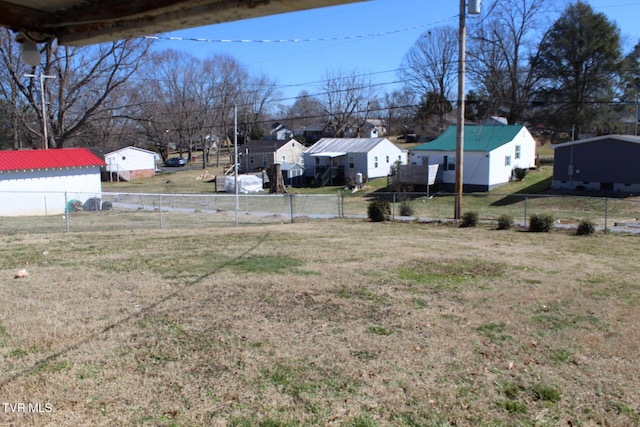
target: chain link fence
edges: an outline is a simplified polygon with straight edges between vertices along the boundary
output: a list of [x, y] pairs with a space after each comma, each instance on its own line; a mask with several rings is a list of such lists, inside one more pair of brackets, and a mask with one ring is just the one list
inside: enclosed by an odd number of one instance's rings
[[[162, 194], [130, 193], [70, 194], [63, 192], [9, 194], [0, 192], [0, 199], [4, 205], [0, 213], [0, 230], [3, 234], [102, 231], [117, 229], [166, 229], [220, 227], [285, 223], [322, 218], [367, 218], [368, 204], [376, 198], [390, 201], [392, 219], [410, 221], [452, 221], [456, 196], [452, 194], [396, 193], [353, 193], [345, 192], [324, 195], [214, 194]], [[496, 222], [501, 215], [509, 215], [517, 225], [527, 226], [531, 215], [552, 214], [558, 227], [575, 227], [581, 220], [590, 220], [601, 230], [640, 232], [640, 201], [634, 198], [586, 197], [559, 195], [534, 195], [464, 194], [462, 200], [463, 212], [476, 211], [481, 222]], [[23, 212], [15, 217], [10, 212]]]
[[[634, 231], [637, 227], [640, 233], [640, 200], [633, 197], [588, 197], [562, 194], [552, 195], [474, 193], [462, 195], [462, 212], [471, 211], [478, 213], [480, 221], [497, 223], [498, 218], [503, 215], [510, 216], [516, 224], [526, 227], [531, 216], [536, 215], [550, 214], [554, 217], [557, 227], [568, 228], [577, 226], [580, 221], [587, 220], [593, 222], [598, 229], [607, 230]], [[362, 202], [373, 198], [389, 200], [391, 208], [391, 217], [395, 220], [400, 219], [426, 221], [453, 221], [456, 195], [449, 193], [440, 193], [429, 195], [422, 193], [370, 193], [365, 199], [354, 194], [345, 195], [343, 214], [346, 216], [366, 214], [366, 207], [362, 207]]]
[[[108, 231], [114, 229], [162, 229], [195, 228], [218, 226], [254, 225], [290, 222], [307, 218], [332, 218], [341, 216], [341, 195], [293, 195], [241, 194], [237, 196], [232, 194], [159, 194], [137, 193], [112, 193], [90, 194], [57, 192], [22, 194], [19, 198], [14, 194], [0, 193], [0, 200], [10, 201], [10, 206], [0, 216], [0, 232], [5, 234], [98, 231]], [[10, 212], [27, 212], [16, 216]]]

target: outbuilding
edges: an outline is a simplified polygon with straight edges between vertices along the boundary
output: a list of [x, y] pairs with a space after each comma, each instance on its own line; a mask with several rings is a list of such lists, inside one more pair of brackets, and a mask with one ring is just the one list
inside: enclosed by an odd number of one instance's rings
[[44, 150], [22, 150], [0, 151], [0, 216], [28, 216], [62, 214], [66, 212], [69, 201], [74, 200], [81, 202], [91, 199], [100, 199], [102, 192], [100, 170], [106, 163], [85, 148], [64, 148]]
[[136, 179], [154, 176], [156, 169], [156, 165], [159, 160], [159, 155], [152, 151], [130, 146], [111, 151], [104, 154], [105, 164], [106, 179], [110, 181], [118, 181], [122, 180], [127, 181], [131, 181]]
[[578, 191], [594, 191], [628, 193], [640, 194], [640, 168], [638, 168], [638, 160], [640, 156], [640, 136], [624, 135], [606, 135], [553, 145], [554, 161], [552, 184], [552, 189]]

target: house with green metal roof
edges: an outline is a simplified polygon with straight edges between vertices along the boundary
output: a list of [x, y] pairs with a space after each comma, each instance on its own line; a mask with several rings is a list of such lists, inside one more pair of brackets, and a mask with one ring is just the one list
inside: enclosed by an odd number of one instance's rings
[[[501, 125], [465, 125], [464, 129], [463, 160], [463, 187], [465, 192], [488, 191], [514, 179], [514, 169], [519, 168], [533, 168], [536, 164], [536, 141], [524, 125]], [[450, 126], [443, 134], [433, 141], [419, 145], [411, 150], [408, 162], [413, 165], [438, 165], [438, 171], [435, 182], [443, 191], [453, 191], [455, 182], [457, 126]]]

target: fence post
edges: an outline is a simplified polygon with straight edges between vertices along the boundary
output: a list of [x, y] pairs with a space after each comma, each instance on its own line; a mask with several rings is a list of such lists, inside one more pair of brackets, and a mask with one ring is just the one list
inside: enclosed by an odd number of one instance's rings
[[395, 220], [395, 210], [396, 198], [396, 194], [394, 191], [392, 198], [392, 220]]
[[605, 215], [604, 222], [604, 233], [607, 234], [608, 230], [608, 198], [605, 197], [605, 210], [604, 217]]
[[289, 202], [290, 217], [291, 223], [294, 223], [293, 196], [293, 194], [288, 194]]
[[524, 205], [524, 227], [527, 227], [527, 216], [528, 200], [528, 196], [525, 196]]
[[338, 194], [338, 216], [339, 218], [343, 218], [344, 216], [344, 191], [340, 190], [340, 192]]
[[163, 223], [162, 204], [162, 195], [159, 195], [159, 202], [158, 200], [159, 211], [160, 229], [163, 229]]
[[69, 232], [70, 230], [69, 214], [68, 199], [68, 195], [66, 191], [65, 191], [64, 195], [65, 205], [65, 214], [64, 216], [65, 220], [65, 224], [66, 232]]

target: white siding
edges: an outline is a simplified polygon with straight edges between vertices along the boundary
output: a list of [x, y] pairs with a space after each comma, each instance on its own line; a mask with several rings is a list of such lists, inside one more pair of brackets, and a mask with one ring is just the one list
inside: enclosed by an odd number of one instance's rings
[[[513, 140], [489, 152], [469, 151], [464, 151], [463, 183], [467, 185], [474, 185], [487, 186], [491, 188], [509, 182], [514, 168], [535, 168], [536, 148], [535, 140], [524, 127]], [[419, 165], [425, 164], [423, 159], [428, 159], [428, 164], [441, 164], [441, 182], [448, 184], [455, 184], [455, 170], [447, 170], [444, 166], [444, 157], [448, 156], [448, 163], [455, 163], [455, 151], [415, 151], [411, 153], [410, 164]], [[519, 146], [520, 159], [516, 159], [516, 146]], [[506, 156], [510, 156], [510, 164], [506, 166], [505, 161]]]
[[156, 157], [154, 152], [132, 148], [125, 148], [120, 150], [106, 154], [105, 156], [106, 170], [112, 172], [146, 170], [155, 170], [156, 162]]
[[[285, 144], [277, 151], [276, 156], [276, 162], [280, 163], [287, 162], [285, 163], [303, 164], [302, 155], [305, 148], [304, 146], [295, 140], [292, 139]], [[282, 160], [283, 156], [285, 156], [286, 160]]]
[[65, 191], [67, 200], [77, 199], [83, 202], [92, 197], [100, 197], [102, 192], [100, 177], [100, 168], [96, 166], [88, 168], [73, 168], [61, 170], [13, 172], [7, 173], [0, 182], [0, 216], [26, 216], [63, 214], [66, 208]]
[[[388, 140], [386, 139], [379, 144], [372, 148], [367, 155], [368, 159], [367, 176], [369, 179], [386, 176], [389, 174], [391, 168], [396, 161], [400, 160], [402, 165], [407, 163], [407, 153]], [[377, 167], [375, 161], [376, 157], [378, 158]]]

